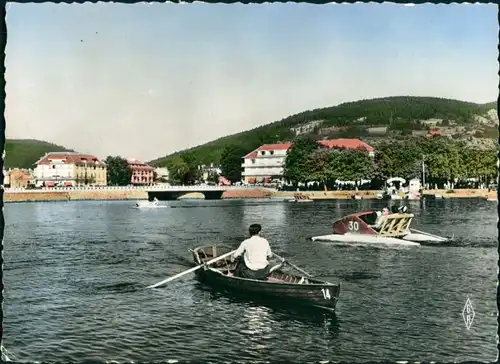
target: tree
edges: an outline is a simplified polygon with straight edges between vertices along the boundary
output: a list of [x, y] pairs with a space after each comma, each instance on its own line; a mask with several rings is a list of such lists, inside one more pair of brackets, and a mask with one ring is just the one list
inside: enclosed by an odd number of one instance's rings
[[169, 180], [175, 184], [192, 185], [199, 179], [201, 174], [196, 162], [196, 160], [192, 154], [186, 154], [182, 156], [177, 156], [169, 160], [167, 167], [169, 171]]
[[313, 181], [317, 181], [323, 183], [325, 189], [328, 184], [328, 181], [336, 177], [336, 171], [331, 167], [335, 164], [333, 160], [336, 154], [325, 148], [321, 148], [315, 150], [306, 157], [306, 170], [304, 171], [307, 176], [304, 180]]
[[414, 177], [416, 172], [415, 165], [421, 161], [422, 157], [422, 150], [420, 146], [413, 141], [409, 140], [410, 141], [394, 142], [387, 142], [378, 146], [377, 151], [377, 164], [380, 174], [386, 177], [395, 177], [410, 178]]
[[498, 175], [498, 170], [497, 163], [498, 159], [497, 154], [494, 150], [481, 150], [469, 148], [461, 150], [464, 173], [464, 177], [469, 178], [478, 178], [480, 182], [488, 182], [493, 179]]
[[232, 144], [227, 146], [222, 150], [220, 162], [222, 174], [225, 177], [233, 183], [240, 181], [242, 176], [242, 158], [246, 155], [246, 151], [243, 147], [236, 145]]
[[129, 166], [127, 160], [119, 156], [108, 156], [105, 161], [107, 168], [107, 175], [108, 185], [119, 186], [125, 186], [131, 184], [132, 171]]
[[429, 154], [428, 163], [429, 177], [434, 180], [441, 182], [448, 182], [452, 181], [456, 178], [463, 178], [465, 174], [463, 167], [463, 160], [460, 151], [461, 144], [451, 143], [443, 139], [437, 138], [433, 142], [437, 143], [433, 147]]
[[370, 156], [366, 152], [357, 149], [353, 150], [348, 150], [338, 151], [336, 157], [332, 160], [334, 164], [332, 167], [333, 172], [337, 177], [339, 179], [346, 181], [358, 181], [364, 179], [372, 179], [374, 172], [374, 163]]
[[183, 182], [189, 170], [189, 167], [182, 157], [176, 156], [168, 161], [167, 167], [169, 172], [169, 179], [170, 183], [175, 184], [184, 184]]
[[218, 183], [219, 181], [219, 176], [216, 172], [212, 172], [212, 171], [208, 173], [207, 180], [209, 182]]
[[310, 154], [319, 149], [324, 147], [308, 136], [299, 136], [294, 142], [290, 149], [287, 151], [287, 155], [285, 161], [283, 176], [289, 181], [296, 183], [310, 181], [310, 176], [308, 172]]

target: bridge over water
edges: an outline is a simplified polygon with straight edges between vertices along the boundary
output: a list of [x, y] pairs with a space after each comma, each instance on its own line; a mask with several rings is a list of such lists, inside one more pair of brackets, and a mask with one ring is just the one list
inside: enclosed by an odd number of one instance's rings
[[225, 191], [246, 190], [260, 188], [258, 189], [274, 190], [269, 188], [244, 186], [153, 186], [147, 190], [148, 196], [148, 200], [152, 201], [155, 198], [162, 201], [175, 200], [184, 195], [191, 193], [202, 193], [206, 200], [212, 200], [221, 199], [223, 194]]

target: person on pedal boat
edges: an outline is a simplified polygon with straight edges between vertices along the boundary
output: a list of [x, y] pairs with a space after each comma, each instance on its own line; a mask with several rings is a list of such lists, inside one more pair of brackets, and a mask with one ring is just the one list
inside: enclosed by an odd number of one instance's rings
[[386, 216], [390, 214], [389, 208], [388, 207], [384, 207], [382, 210], [382, 212], [377, 211], [377, 218], [375, 222], [372, 226], [375, 230], [379, 230], [382, 226], [386, 220]]
[[269, 242], [264, 238], [260, 236], [260, 234], [262, 227], [258, 224], [251, 224], [249, 230], [250, 238], [244, 240], [236, 250], [231, 257], [232, 262], [237, 259], [238, 261], [236, 268], [234, 272], [234, 276], [252, 279], [265, 279], [269, 273], [269, 265], [268, 258], [273, 257]]

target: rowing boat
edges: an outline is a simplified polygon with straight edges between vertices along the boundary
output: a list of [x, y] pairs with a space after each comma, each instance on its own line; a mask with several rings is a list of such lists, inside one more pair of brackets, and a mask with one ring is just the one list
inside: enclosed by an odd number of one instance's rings
[[289, 200], [289, 202], [302, 203], [313, 202], [313, 200], [307, 195], [300, 193], [298, 193], [294, 195], [294, 198]]
[[[231, 262], [228, 257], [196, 271], [196, 276], [199, 281], [214, 288], [237, 292], [243, 292], [251, 300], [251, 296], [278, 300], [289, 305], [316, 307], [330, 311], [335, 311], [340, 291], [340, 285], [321, 280], [283, 272], [283, 262], [271, 268], [269, 276], [264, 280], [260, 280], [237, 277], [233, 275], [236, 264]], [[226, 253], [231, 251], [231, 247], [224, 245], [201, 246], [191, 251], [195, 265], [200, 265]]]
[[334, 222], [332, 228], [332, 234], [320, 236], [312, 237], [312, 241], [341, 242], [351, 243], [386, 244], [413, 245], [418, 246], [422, 242], [443, 242], [449, 239], [409, 228], [414, 215], [405, 213], [394, 213], [386, 216], [385, 221], [378, 230], [374, 225], [378, 215], [376, 211], [365, 211], [346, 216]]

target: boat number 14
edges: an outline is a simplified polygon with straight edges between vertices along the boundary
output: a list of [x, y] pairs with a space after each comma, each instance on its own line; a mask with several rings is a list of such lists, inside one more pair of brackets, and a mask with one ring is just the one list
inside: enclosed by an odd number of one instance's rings
[[331, 296], [328, 288], [322, 288], [321, 290], [323, 294], [324, 299], [331, 299]]
[[351, 231], [359, 231], [359, 223], [356, 221], [349, 221], [348, 225], [348, 229]]

